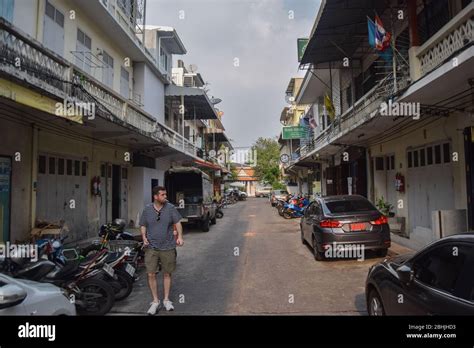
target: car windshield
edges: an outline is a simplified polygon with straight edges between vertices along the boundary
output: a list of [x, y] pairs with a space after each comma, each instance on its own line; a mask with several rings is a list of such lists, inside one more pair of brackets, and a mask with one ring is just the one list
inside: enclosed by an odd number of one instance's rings
[[370, 211], [375, 211], [377, 210], [369, 201], [360, 199], [355, 200], [354, 199], [350, 200], [345, 200], [333, 201], [325, 202], [325, 204], [330, 213], [347, 213], [351, 212]]

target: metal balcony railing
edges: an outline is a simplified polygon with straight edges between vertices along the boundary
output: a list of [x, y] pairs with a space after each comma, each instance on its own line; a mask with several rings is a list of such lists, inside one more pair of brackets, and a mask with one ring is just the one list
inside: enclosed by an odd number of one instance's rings
[[178, 133], [159, 123], [151, 116], [120, 95], [58, 55], [47, 49], [34, 40], [21, 33], [9, 23], [0, 17], [0, 72], [8, 77], [14, 78], [33, 87], [44, 91], [55, 99], [64, 100], [68, 98], [74, 101], [94, 103], [97, 115], [113, 122], [119, 123], [139, 133], [149, 137], [185, 153], [195, 156], [196, 152], [195, 146]]
[[421, 68], [421, 77], [432, 71], [443, 63], [454, 54], [463, 48], [471, 45], [474, 40], [474, 2], [473, 2], [461, 11], [450, 21], [443, 27], [424, 44], [417, 49], [417, 56], [420, 62]]

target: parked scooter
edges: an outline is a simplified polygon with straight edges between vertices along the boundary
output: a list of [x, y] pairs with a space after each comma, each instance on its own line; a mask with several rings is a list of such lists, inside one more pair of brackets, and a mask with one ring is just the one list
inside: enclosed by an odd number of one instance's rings
[[67, 262], [65, 266], [62, 266], [58, 263], [42, 258], [35, 262], [24, 258], [5, 258], [2, 266], [3, 271], [14, 277], [18, 278], [50, 283], [65, 289], [65, 296], [75, 303], [78, 314], [85, 315], [104, 315], [109, 312], [114, 303], [114, 290], [103, 278], [103, 263], [105, 251], [95, 255], [91, 258], [82, 263], [78, 261], [74, 262]]
[[[129, 296], [133, 289], [133, 277], [135, 272], [135, 268], [127, 263], [126, 262], [127, 257], [130, 253], [130, 249], [127, 249], [121, 252], [106, 252], [103, 257], [104, 269], [105, 273], [104, 278], [113, 289], [115, 294], [115, 300], [118, 301], [122, 300]], [[65, 257], [63, 243], [67, 236], [60, 239], [50, 240], [42, 240], [38, 242], [40, 249], [45, 249], [49, 260], [64, 266], [66, 266], [68, 259]], [[85, 258], [79, 256], [75, 249], [67, 249], [68, 252], [74, 252], [74, 259], [78, 259], [80, 262], [84, 262]]]
[[290, 202], [285, 204], [283, 211], [283, 216], [285, 219], [298, 218], [302, 217], [306, 208], [309, 204], [309, 200], [306, 198], [292, 198], [294, 199], [290, 199]]
[[216, 218], [223, 218], [224, 214], [223, 211], [223, 207], [224, 209], [225, 204], [223, 199], [221, 199], [219, 203], [216, 199], [214, 202], [216, 205]]

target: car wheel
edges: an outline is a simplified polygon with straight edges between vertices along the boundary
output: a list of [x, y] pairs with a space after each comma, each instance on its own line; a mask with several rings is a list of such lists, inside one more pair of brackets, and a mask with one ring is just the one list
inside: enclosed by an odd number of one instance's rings
[[378, 293], [376, 290], [371, 290], [369, 294], [368, 305], [368, 311], [370, 316], [383, 316], [386, 314], [385, 313], [382, 302]]
[[301, 228], [301, 225], [300, 227], [301, 237], [301, 241], [304, 246], [306, 243], [306, 241], [305, 241], [303, 232]]
[[324, 261], [325, 259], [324, 252], [319, 252], [317, 247], [317, 243], [315, 238], [313, 235], [312, 240], [312, 245], [313, 253], [315, 260], [320, 261]]
[[210, 229], [210, 220], [208, 215], [202, 223], [201, 228], [201, 230], [204, 232], [208, 232]]
[[216, 216], [215, 214], [214, 219], [213, 217], [210, 221], [211, 225], [215, 225], [217, 223]]
[[376, 255], [379, 257], [386, 257], [388, 252], [388, 249], [380, 249], [376, 251]]

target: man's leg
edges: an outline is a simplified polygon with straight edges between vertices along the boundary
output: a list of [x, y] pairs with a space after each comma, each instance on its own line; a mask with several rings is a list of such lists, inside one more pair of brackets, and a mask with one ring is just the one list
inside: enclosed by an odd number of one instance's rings
[[169, 296], [171, 285], [171, 274], [169, 273], [165, 273], [164, 271], [163, 275], [164, 291], [164, 300], [169, 300]]
[[148, 284], [152, 294], [153, 300], [153, 302], [158, 303], [159, 301], [157, 285], [156, 277], [156, 273], [148, 273]]
[[158, 291], [157, 284], [156, 274], [158, 266], [159, 256], [156, 250], [150, 249], [146, 249], [145, 254], [145, 265], [147, 274], [148, 282], [149, 287], [152, 294], [153, 300], [150, 308], [147, 313], [151, 315], [156, 314], [160, 303], [158, 295]]

